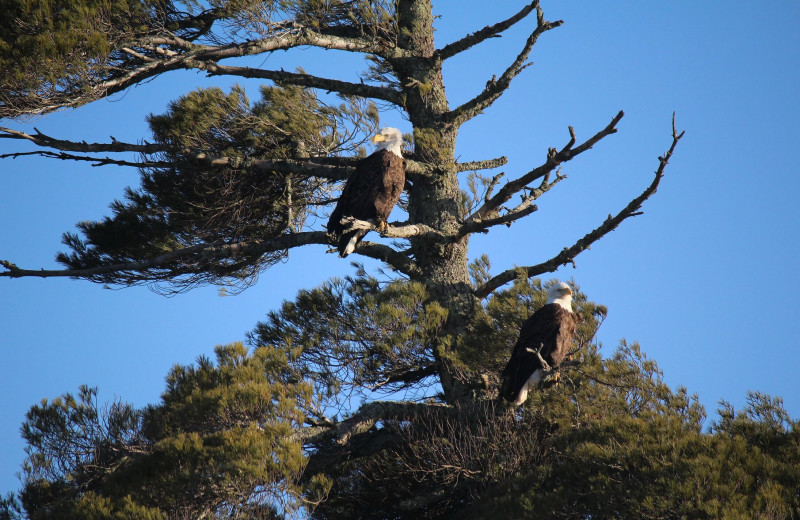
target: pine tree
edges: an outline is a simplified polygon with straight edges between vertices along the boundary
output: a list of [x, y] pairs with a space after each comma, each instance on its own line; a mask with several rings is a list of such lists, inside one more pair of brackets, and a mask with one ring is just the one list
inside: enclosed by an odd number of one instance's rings
[[[491, 274], [487, 256], [468, 264], [469, 237], [531, 216], [539, 199], [564, 179], [558, 168], [617, 131], [623, 112], [581, 142], [571, 126], [564, 146], [543, 151], [544, 161], [511, 181], [482, 173], [505, 164], [505, 158], [459, 163], [453, 155], [459, 128], [490, 107], [525, 69], [536, 41], [562, 22], [548, 21], [537, 0], [521, 7], [513, 16], [436, 48], [431, 1], [114, 0], [69, 2], [12, 0], [0, 7], [0, 68], [13, 72], [0, 77], [0, 118], [20, 118], [83, 105], [180, 68], [271, 82], [252, 103], [242, 89], [198, 88], [172, 103], [166, 113], [147, 118], [153, 135], [140, 143], [93, 143], [1, 128], [2, 137], [32, 141], [50, 158], [140, 168], [142, 185], [112, 204], [113, 215], [64, 235], [63, 270], [30, 270], [3, 259], [3, 278], [67, 276], [116, 285], [150, 284], [167, 293], [210, 283], [243, 290], [293, 248], [334, 243], [319, 224], [330, 209], [370, 136], [379, 126], [379, 105], [401, 109], [413, 128], [407, 152], [406, 222], [393, 222], [383, 236], [395, 242], [363, 241], [353, 253], [382, 262], [386, 269], [376, 278], [363, 270], [305, 291], [270, 314], [249, 334], [249, 346], [217, 347], [217, 360], [174, 369], [160, 403], [140, 411], [118, 402], [102, 410], [89, 387], [32, 408], [23, 430], [30, 449], [21, 493], [4, 501], [4, 515], [38, 518], [273, 518], [307, 513], [320, 518], [407, 518], [478, 515], [499, 507], [559, 518], [671, 517], [726, 513], [726, 500], [745, 500], [737, 510], [780, 514], [796, 506], [796, 476], [778, 463], [797, 459], [795, 429], [776, 403], [758, 397], [745, 417], [724, 410], [712, 434], [701, 433], [703, 409], [683, 391], [672, 392], [635, 345], [622, 344], [613, 358], [602, 360], [592, 339], [606, 312], [575, 289], [581, 328], [557, 391], [537, 392], [523, 411], [510, 411], [496, 402], [497, 373], [509, 354], [521, 321], [545, 302], [541, 277], [565, 264], [640, 210], [657, 188], [682, 134], [673, 126], [672, 143], [659, 159], [652, 182], [623, 208], [582, 237], [538, 263]], [[527, 19], [533, 28], [513, 61], [465, 103], [452, 108], [445, 94], [442, 64]], [[323, 78], [306, 73], [299, 62], [294, 72], [236, 65], [235, 58], [309, 47], [357, 53], [370, 65], [361, 78]], [[756, 495], [746, 501], [727, 473], [705, 488], [700, 462], [718, 459], [719, 447], [761, 476], [746, 487]], [[765, 443], [754, 459], [745, 448]]]
[[[520, 277], [533, 277], [556, 270], [627, 219], [655, 192], [681, 135], [674, 130], [671, 148], [660, 158], [652, 183], [617, 214], [547, 260], [485, 277], [477, 287], [471, 284], [467, 255], [470, 236], [528, 217], [536, 210], [535, 201], [563, 179], [558, 168], [615, 132], [622, 113], [580, 145], [573, 129], [564, 147], [547, 149], [545, 162], [503, 185], [499, 174], [489, 179], [479, 172], [502, 165], [505, 158], [459, 164], [453, 156], [459, 127], [491, 106], [525, 68], [537, 39], [562, 24], [548, 21], [537, 1], [530, 3], [513, 16], [439, 48], [434, 47], [432, 6], [429, 0], [390, 2], [279, 2], [248, 0], [240, 2], [84, 2], [57, 9], [50, 3], [12, 2], [4, 8], [2, 59], [7, 66], [26, 73], [3, 78], [0, 117], [22, 117], [86, 103], [179, 68], [202, 69], [210, 74], [270, 79], [276, 86], [262, 88], [262, 99], [252, 105], [241, 90], [198, 89], [176, 101], [165, 115], [149, 117], [154, 139], [138, 144], [118, 142], [92, 144], [3, 129], [4, 136], [32, 141], [59, 159], [87, 159], [87, 152], [141, 152], [142, 184], [112, 205], [113, 217], [79, 224], [81, 235], [66, 233], [63, 241], [72, 251], [57, 255], [66, 270], [26, 270], [5, 259], [3, 277], [70, 276], [110, 284], [150, 283], [168, 293], [208, 282], [244, 288], [263, 270], [286, 256], [290, 248], [332, 242], [324, 231], [305, 226], [305, 216], [329, 209], [339, 183], [352, 169], [364, 140], [379, 122], [374, 100], [403, 109], [413, 127], [412, 146], [407, 162], [406, 225], [392, 225], [385, 236], [404, 240], [393, 244], [363, 242], [355, 253], [381, 261], [398, 276], [424, 285], [430, 305], [438, 305], [447, 316], [434, 343], [426, 346], [448, 403], [471, 398], [476, 376], [463, 359], [469, 348], [460, 344], [475, 322], [477, 309], [492, 292]], [[470, 100], [452, 109], [444, 93], [442, 63], [532, 16], [536, 24], [512, 63]], [[359, 82], [316, 77], [305, 73], [259, 69], [223, 64], [222, 59], [311, 46], [363, 54], [371, 65]], [[324, 89], [342, 96], [340, 105], [322, 103], [312, 89]], [[467, 191], [460, 188], [459, 172], [474, 172]], [[99, 163], [129, 165], [130, 161], [102, 158]], [[522, 200], [511, 209], [503, 206], [518, 194]], [[40, 35], [43, 29], [53, 31], [53, 37]]]
[[[620, 518], [796, 518], [800, 477], [800, 431], [778, 399], [751, 393], [746, 407], [738, 412], [724, 402], [709, 429], [703, 431], [706, 413], [695, 397], [666, 386], [656, 363], [645, 356], [638, 345], [621, 342], [613, 356], [603, 358], [592, 338], [607, 312], [577, 291], [576, 310], [581, 317], [573, 358], [556, 387], [533, 393], [523, 408], [513, 410], [493, 399], [446, 403], [434, 382], [434, 372], [415, 383], [404, 380], [365, 381], [385, 366], [395, 370], [404, 345], [438, 329], [442, 320], [420, 318], [421, 287], [409, 281], [381, 289], [374, 279], [362, 276], [304, 291], [253, 330], [250, 349], [240, 344], [217, 347], [215, 362], [202, 357], [193, 366], [177, 366], [169, 374], [161, 402], [138, 411], [120, 401], [100, 408], [94, 389], [82, 388], [77, 397], [69, 394], [31, 408], [22, 432], [29, 446], [22, 491], [3, 502], [0, 518], [283, 518], [296, 515], [318, 518]], [[519, 280], [509, 289], [497, 291], [482, 310], [475, 341], [495, 346], [475, 361], [489, 374], [497, 374], [515, 339], [514, 332], [526, 315], [543, 304], [543, 286], [536, 281]], [[320, 327], [329, 316], [317, 313], [317, 304], [338, 302], [363, 309], [359, 312], [333, 310], [331, 327]], [[339, 366], [322, 360], [326, 346], [335, 339], [349, 344], [348, 354], [329, 355]], [[372, 354], [359, 353], [356, 338], [369, 337], [377, 336]], [[404, 320], [399, 330], [413, 324], [404, 336], [395, 328], [399, 307]], [[401, 390], [405, 400], [376, 399], [379, 394], [397, 395]], [[299, 328], [303, 316], [315, 316], [315, 322]], [[365, 402], [359, 408], [348, 406], [353, 400]], [[342, 418], [325, 416], [341, 409]]]

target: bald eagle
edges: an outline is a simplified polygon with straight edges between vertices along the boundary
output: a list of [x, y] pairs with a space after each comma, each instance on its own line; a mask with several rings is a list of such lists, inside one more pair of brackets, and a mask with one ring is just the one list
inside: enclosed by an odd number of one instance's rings
[[541, 382], [545, 375], [542, 365], [536, 352], [538, 350], [541, 357], [552, 369], [559, 366], [568, 352], [571, 345], [576, 326], [576, 317], [571, 308], [572, 292], [567, 284], [560, 282], [549, 288], [547, 294], [548, 298], [546, 304], [526, 320], [522, 325], [519, 338], [514, 348], [510, 359], [502, 374], [501, 397], [517, 406], [526, 400], [529, 392]]
[[386, 222], [391, 211], [399, 199], [405, 183], [405, 162], [401, 155], [402, 135], [398, 129], [388, 127], [381, 130], [371, 141], [379, 146], [372, 154], [358, 162], [355, 171], [346, 182], [338, 202], [330, 217], [327, 227], [328, 233], [336, 236], [340, 258], [351, 254], [368, 230], [359, 230], [345, 231], [348, 226], [340, 221], [346, 217], [353, 217], [359, 220], [369, 221], [378, 226], [380, 231], [385, 231], [388, 227]]

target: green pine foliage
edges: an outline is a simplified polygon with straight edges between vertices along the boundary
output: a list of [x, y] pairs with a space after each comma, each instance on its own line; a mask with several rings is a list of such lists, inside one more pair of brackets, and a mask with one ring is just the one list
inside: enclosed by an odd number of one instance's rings
[[269, 312], [266, 320], [258, 324], [249, 337], [253, 345], [274, 345], [278, 348], [295, 348], [298, 353], [292, 364], [298, 376], [314, 380], [318, 394], [337, 404], [342, 397], [358, 390], [393, 392], [401, 390], [413, 391], [427, 388], [432, 383], [419, 375], [433, 375], [434, 360], [430, 351], [448, 314], [436, 302], [430, 302], [424, 285], [411, 281], [395, 281], [384, 283], [363, 273], [359, 276], [332, 280], [315, 289], [300, 291], [294, 302], [285, 301], [280, 310]]
[[[172, 2], [164, 0], [72, 0], [68, 2], [60, 0], [7, 0], [0, 5], [0, 77], [0, 115], [12, 116], [30, 109], [43, 99], [75, 95], [88, 90], [93, 79], [104, 76], [113, 77], [112, 70], [116, 67], [125, 67], [125, 55], [114, 51], [136, 35], [146, 34], [155, 28], [166, 25], [188, 37], [202, 26], [201, 22], [182, 27], [180, 16]], [[86, 101], [93, 100], [97, 96], [89, 96]]]
[[[155, 141], [168, 150], [146, 158], [153, 167], [141, 169], [141, 189], [126, 189], [126, 200], [111, 203], [113, 215], [100, 221], [85, 221], [77, 224], [81, 234], [65, 233], [62, 241], [73, 251], [57, 255], [57, 260], [71, 269], [88, 269], [123, 263], [143, 263], [159, 255], [191, 247], [203, 242], [220, 246], [219, 254], [186, 255], [180, 265], [154, 266], [141, 272], [99, 273], [92, 277], [99, 282], [134, 284], [149, 283], [165, 292], [178, 291], [209, 282], [241, 289], [252, 283], [263, 268], [286, 258], [288, 250], [279, 250], [267, 254], [241, 246], [235, 255], [225, 252], [225, 244], [255, 244], [300, 228], [317, 203], [326, 198], [333, 182], [300, 174], [280, 172], [252, 164], [254, 159], [279, 161], [300, 157], [363, 153], [362, 142], [377, 129], [378, 116], [373, 104], [356, 99], [343, 99], [339, 105], [326, 105], [309, 89], [292, 86], [261, 87], [261, 99], [252, 105], [242, 88], [234, 87], [228, 95], [218, 88], [196, 90], [171, 103], [167, 113], [148, 117]], [[208, 157], [225, 157], [229, 164], [223, 168], [207, 164]], [[204, 150], [203, 157], [198, 159], [197, 150]]]
[[138, 411], [120, 402], [100, 408], [95, 390], [87, 388], [32, 407], [22, 431], [29, 446], [21, 493], [3, 501], [0, 518], [278, 518], [295, 515], [326, 519], [534, 517], [548, 519], [795, 518], [800, 504], [800, 441], [798, 423], [787, 416], [780, 399], [753, 393], [742, 411], [723, 403], [716, 420], [707, 427], [705, 409], [684, 388], [668, 388], [656, 363], [644, 354], [638, 344], [623, 342], [607, 356], [592, 338], [607, 312], [575, 287], [576, 309], [581, 318], [572, 353], [557, 381], [530, 396], [524, 407], [514, 409], [496, 399], [496, 378], [513, 345], [521, 321], [543, 304], [548, 282], [520, 279], [507, 289], [495, 292], [477, 313], [469, 345], [476, 376], [486, 375], [489, 383], [471, 404], [432, 407], [412, 418], [388, 414], [341, 445], [320, 432], [332, 413], [352, 413], [354, 400], [374, 398], [375, 391], [423, 403], [442, 404], [439, 385], [423, 371], [435, 361], [418, 348], [436, 339], [446, 315], [420, 284], [410, 281], [382, 282], [363, 273], [304, 292], [269, 315], [250, 335], [251, 349], [235, 344], [216, 348], [216, 361], [201, 357], [194, 365], [173, 368], [160, 402]]
[[24, 467], [24, 487], [18, 498], [6, 501], [4, 514], [11, 519], [14, 508], [32, 518], [126, 518], [149, 519], [186, 518], [278, 518], [309, 500], [318, 500], [328, 489], [323, 476], [300, 483], [305, 461], [302, 446], [291, 434], [304, 421], [302, 409], [311, 407], [311, 387], [307, 383], [285, 381], [287, 353], [265, 348], [250, 352], [241, 343], [217, 347], [215, 364], [202, 356], [194, 366], [176, 366], [167, 377], [167, 386], [160, 403], [138, 411], [120, 402], [105, 408], [98, 407], [96, 389], [81, 387], [78, 397], [68, 394], [32, 408], [22, 429], [29, 455]]
[[778, 399], [751, 393], [748, 406], [737, 414], [726, 404], [719, 410], [720, 419], [704, 432], [705, 411], [694, 396], [689, 396], [683, 387], [674, 391], [665, 385], [656, 364], [642, 353], [638, 345], [622, 342], [612, 358], [605, 360], [595, 354], [586, 357], [588, 362], [569, 377], [568, 384], [557, 392], [543, 392], [532, 396], [525, 407], [544, 414], [559, 426], [548, 440], [540, 463], [486, 494], [485, 500], [478, 500], [466, 518], [496, 518], [498, 514], [548, 519], [577, 518], [615, 519], [620, 518], [664, 519], [695, 518], [722, 519], [798, 519], [800, 474], [797, 470], [800, 454], [799, 422], [790, 420]]
[[[149, 38], [177, 37], [183, 42], [217, 43], [235, 36], [251, 40], [283, 28], [282, 20], [293, 20], [346, 36], [389, 37], [397, 32], [392, 2], [291, 0], [84, 0], [5, 0], [0, 6], [0, 109], [0, 117], [25, 117], [32, 112], [48, 112], [60, 106], [79, 106], [104, 96], [107, 88], [118, 90], [127, 86], [127, 70], [139, 66], [142, 55], [149, 53], [154, 44]], [[221, 29], [226, 36], [213, 35], [212, 27]], [[106, 83], [106, 88], [96, 89], [98, 81]]]
[[[553, 282], [543, 282], [538, 279], [527, 279], [523, 277], [518, 279], [507, 289], [494, 292], [484, 305], [477, 308], [471, 325], [471, 333], [457, 340], [463, 343], [463, 347], [459, 349], [464, 370], [474, 370], [469, 367], [482, 367], [482, 371], [491, 379], [492, 386], [499, 386], [499, 379], [496, 379], [510, 357], [510, 353], [519, 335], [519, 329], [523, 321], [546, 303], [546, 291]], [[572, 350], [572, 357], [586, 351], [607, 314], [607, 307], [590, 302], [585, 295], [573, 281], [573, 308], [579, 318], [575, 336], [575, 345]]]
[[[673, 127], [672, 147], [660, 157], [653, 183], [619, 213], [545, 262], [492, 275], [488, 255], [470, 261], [469, 236], [531, 216], [540, 197], [562, 180], [561, 167], [614, 132], [623, 112], [581, 145], [573, 128], [567, 146], [547, 150], [545, 162], [514, 180], [481, 172], [505, 165], [506, 157], [462, 163], [453, 155], [460, 126], [487, 110], [530, 63], [530, 52], [539, 37], [563, 22], [547, 21], [537, 2], [520, 5], [517, 15], [435, 48], [433, 5], [423, 0], [7, 0], [0, 4], [0, 118], [21, 118], [85, 104], [181, 68], [274, 81], [252, 103], [243, 89], [196, 88], [147, 119], [153, 137], [141, 143], [85, 143], [1, 129], [2, 137], [31, 140], [57, 157], [140, 168], [141, 184], [110, 205], [113, 215], [64, 235], [61, 272], [26, 270], [2, 259], [3, 277], [62, 275], [121, 285], [147, 283], [168, 294], [206, 283], [243, 289], [295, 247], [333, 243], [320, 225], [379, 123], [379, 106], [400, 110], [412, 129], [405, 151], [407, 182], [402, 206], [412, 225], [392, 225], [398, 243], [362, 242], [355, 252], [385, 263], [380, 279], [364, 271], [306, 290], [267, 315], [242, 342], [215, 348], [215, 357], [171, 369], [160, 401], [140, 410], [122, 402], [100, 405], [97, 390], [89, 387], [31, 407], [21, 431], [28, 445], [21, 490], [0, 500], [0, 519], [411, 519], [425, 518], [656, 519], [797, 519], [800, 515], [800, 432], [778, 399], [753, 392], [742, 411], [723, 403], [710, 426], [697, 397], [666, 385], [657, 364], [635, 343], [622, 342], [610, 353], [594, 339], [608, 312], [571, 283], [578, 328], [568, 358], [519, 409], [498, 400], [499, 377], [526, 318], [544, 305], [550, 282], [534, 278], [565, 265], [640, 209], [656, 189], [681, 134]], [[525, 19], [532, 31], [515, 60], [459, 107], [446, 97], [442, 64]], [[308, 47], [363, 55], [366, 70], [347, 79], [240, 66], [235, 58]], [[93, 157], [99, 151], [142, 154], [138, 161]]]

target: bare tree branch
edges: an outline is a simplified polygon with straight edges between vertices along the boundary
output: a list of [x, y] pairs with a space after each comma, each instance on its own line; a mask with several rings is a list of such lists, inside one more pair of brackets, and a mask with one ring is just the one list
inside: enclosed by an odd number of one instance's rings
[[371, 428], [379, 421], [393, 419], [410, 420], [435, 413], [455, 413], [452, 406], [438, 403], [393, 401], [374, 401], [363, 405], [350, 417], [342, 421], [334, 422], [302, 428], [293, 433], [293, 437], [307, 444], [314, 444], [333, 439], [339, 445], [345, 444], [354, 435], [365, 432]]
[[[250, 158], [234, 158], [222, 156], [212, 156], [200, 151], [182, 149], [172, 146], [147, 143], [137, 144], [118, 141], [113, 138], [111, 143], [88, 143], [59, 139], [43, 134], [37, 129], [33, 135], [0, 126], [0, 138], [28, 140], [37, 145], [64, 151], [75, 151], [91, 153], [98, 152], [137, 152], [143, 154], [151, 154], [157, 152], [168, 152], [179, 153], [189, 160], [212, 167], [236, 167], [284, 173], [294, 173], [334, 180], [346, 180], [359, 158], [343, 157], [323, 157], [298, 160], [289, 159], [277, 160]], [[34, 151], [30, 152], [17, 152], [0, 155], [0, 159], [36, 155], [63, 160], [70, 160], [92, 162], [94, 166], [114, 165], [119, 166], [129, 166], [141, 168], [175, 166], [171, 163], [162, 161], [129, 161], [107, 157], [103, 158], [46, 151]]]
[[[198, 261], [207, 262], [230, 257], [245, 253], [252, 255], [273, 252], [311, 244], [330, 244], [330, 237], [323, 231], [312, 231], [308, 232], [293, 233], [270, 239], [250, 242], [201, 244], [166, 253], [145, 261], [104, 265], [83, 269], [48, 270], [24, 269], [7, 260], [0, 260], [0, 265], [8, 270], [0, 273], [0, 277], [12, 278], [31, 277], [65, 277], [82, 278], [99, 280], [105, 275], [120, 273], [132, 273], [132, 278], [138, 281], [155, 281], [152, 276], [144, 275], [148, 270], [161, 269], [170, 271], [171, 276], [177, 276], [176, 271], [191, 273], [191, 269], [174, 269], [173, 266], [179, 264], [192, 264]], [[408, 256], [388, 246], [365, 241], [360, 243], [355, 252], [364, 256], [380, 260], [399, 272], [408, 275], [418, 274], [419, 269]]]
[[523, 196], [519, 205], [500, 216], [480, 219], [474, 218], [467, 219], [460, 229], [457, 235], [458, 239], [474, 232], [486, 232], [490, 227], [502, 224], [509, 226], [515, 221], [520, 219], [538, 210], [537, 205], [530, 205], [542, 195], [548, 191], [556, 184], [563, 180], [567, 177], [559, 174], [551, 183], [549, 179], [550, 173], [546, 173], [539, 187], [531, 190], [529, 194]]
[[[34, 135], [5, 127], [0, 127], [0, 138], [26, 140], [39, 146], [58, 150], [89, 153], [112, 152], [120, 153], [131, 152], [145, 154], [164, 152], [179, 153], [188, 159], [211, 166], [228, 166], [249, 167], [261, 170], [271, 170], [283, 173], [299, 173], [332, 180], [345, 180], [361, 157], [316, 157], [299, 160], [275, 160], [251, 158], [244, 159], [221, 156], [212, 156], [198, 150], [182, 149], [168, 145], [148, 143], [138, 144], [119, 141], [113, 138], [111, 143], [91, 143], [60, 139], [41, 133], [37, 128]], [[40, 155], [56, 159], [95, 162], [95, 166], [110, 165], [141, 167], [163, 167], [172, 165], [164, 162], [132, 161], [65, 154], [43, 151], [4, 153], [0, 158], [13, 158], [31, 155]], [[415, 176], [430, 176], [433, 169], [430, 165], [410, 159], [406, 159], [406, 174], [412, 182]], [[490, 161], [481, 161], [477, 163], [464, 163], [464, 165], [478, 165]], [[479, 169], [471, 167], [467, 169]]]
[[447, 45], [441, 49], [436, 51], [436, 56], [443, 61], [480, 43], [489, 38], [496, 37], [502, 32], [506, 30], [525, 17], [538, 6], [538, 0], [536, 0], [511, 17], [503, 21], [484, 28]]
[[368, 386], [369, 390], [374, 391], [378, 390], [388, 385], [399, 383], [404, 383], [401, 389], [407, 384], [415, 383], [427, 377], [438, 373], [438, 366], [435, 362], [416, 369], [397, 371], [387, 376], [384, 380], [380, 381], [376, 384]]
[[576, 148], [572, 148], [576, 141], [573, 127], [569, 127], [571, 139], [562, 150], [550, 149], [545, 163], [522, 176], [505, 184], [501, 189], [476, 211], [464, 220], [468, 221], [478, 219], [482, 219], [496, 211], [500, 206], [510, 199], [513, 194], [524, 189], [530, 183], [548, 174], [558, 166], [587, 150], [606, 136], [617, 132], [616, 126], [625, 113], [621, 110], [605, 128], [600, 131]]
[[165, 253], [145, 261], [105, 265], [85, 269], [41, 270], [22, 269], [7, 260], [0, 260], [0, 266], [6, 267], [7, 271], [0, 273], [0, 277], [14, 278], [27, 277], [55, 277], [94, 278], [108, 274], [128, 272], [133, 273], [142, 273], [150, 269], [159, 268], [169, 269], [169, 265], [181, 262], [191, 262], [194, 257], [202, 256], [203, 261], [225, 258], [246, 252], [262, 254], [310, 244], [326, 244], [330, 241], [324, 232], [304, 232], [284, 235], [273, 238], [259, 241], [243, 242], [228, 244], [223, 243], [201, 244]]
[[542, 9], [537, 4], [537, 27], [529, 37], [523, 48], [514, 61], [503, 73], [499, 78], [492, 78], [480, 94], [453, 110], [443, 115], [443, 121], [458, 126], [478, 115], [500, 97], [509, 86], [512, 79], [529, 65], [525, 63], [528, 58], [533, 47], [541, 34], [562, 25], [564, 21], [549, 22], [544, 20]]
[[462, 163], [456, 163], [456, 171], [460, 172], [467, 171], [473, 171], [498, 168], [506, 164], [508, 161], [507, 157], [503, 156], [502, 157], [493, 159], [478, 161], [474, 161]]
[[[361, 255], [382, 261], [396, 270], [409, 276], [419, 276], [421, 273], [419, 266], [404, 253], [385, 245], [367, 241], [362, 241], [357, 246], [354, 252]], [[331, 252], [336, 251], [334, 248]]]
[[368, 221], [359, 220], [353, 217], [345, 217], [341, 219], [341, 223], [346, 225], [342, 232], [347, 232], [353, 230], [359, 230], [378, 231], [382, 236], [390, 238], [409, 238], [409, 237], [429, 234], [438, 237], [443, 237], [442, 233], [426, 225], [410, 224], [400, 226], [396, 225], [387, 225], [387, 229], [382, 231], [375, 225]]
[[173, 165], [172, 163], [160, 161], [128, 161], [120, 159], [113, 159], [109, 157], [96, 157], [81, 155], [70, 154], [65, 152], [56, 152], [44, 150], [39, 151], [23, 152], [17, 152], [0, 155], [0, 159], [11, 158], [16, 158], [28, 156], [39, 156], [53, 159], [91, 162], [93, 167], [110, 165], [134, 167], [139, 168], [165, 168]]
[[[54, 138], [42, 133], [35, 127], [35, 135], [0, 126], [0, 138], [27, 140], [39, 146], [63, 151], [82, 152], [135, 152], [145, 154], [150, 154], [167, 151], [171, 148], [163, 145], [147, 143], [143, 144], [137, 144], [118, 141], [112, 137], [112, 143], [88, 143], [84, 141], [79, 142]], [[15, 154], [7, 154], [0, 157], [9, 157]]]
[[667, 164], [673, 153], [676, 146], [685, 132], [677, 133], [673, 114], [673, 140], [669, 149], [664, 155], [659, 157], [659, 166], [655, 173], [654, 179], [650, 185], [615, 216], [610, 215], [601, 225], [580, 239], [573, 245], [562, 250], [559, 254], [544, 262], [536, 265], [510, 269], [492, 278], [473, 292], [477, 297], [483, 299], [496, 289], [508, 283], [521, 276], [532, 277], [557, 270], [559, 266], [572, 262], [576, 256], [588, 248], [595, 242], [617, 227], [627, 218], [641, 214], [641, 204], [656, 192]]
[[[18, 106], [13, 102], [0, 102], [0, 117], [16, 117], [22, 115], [40, 115], [64, 108], [79, 106], [122, 91], [129, 87], [170, 71], [182, 69], [200, 68], [202, 63], [215, 63], [220, 60], [241, 57], [304, 46], [380, 55], [386, 57], [400, 57], [404, 53], [401, 49], [361, 38], [324, 34], [293, 23], [291, 29], [263, 38], [244, 42], [218, 46], [196, 44], [170, 33], [158, 36], [147, 36], [135, 41], [129, 41], [117, 51], [130, 58], [135, 54], [146, 55], [147, 59], [135, 58], [133, 63], [129, 63], [122, 73], [115, 72], [120, 68], [113, 67], [97, 70], [95, 75], [99, 80], [90, 79], [88, 84], [77, 85], [65, 90], [56, 91], [45, 97], [36, 96], [32, 99], [21, 99], [22, 106]], [[385, 90], [376, 92], [389, 93], [390, 89]]]
[[211, 76], [218, 75], [233, 75], [248, 78], [266, 79], [278, 82], [306, 87], [316, 88], [348, 95], [352, 95], [383, 100], [402, 107], [403, 103], [401, 95], [395, 90], [388, 87], [370, 85], [362, 83], [354, 83], [333, 79], [323, 78], [307, 74], [233, 66], [220, 65], [213, 61], [193, 60], [192, 64], [198, 69], [207, 71]]
[[513, 222], [530, 214], [538, 210], [537, 206], [531, 204], [532, 199], [525, 199], [519, 206], [499, 217], [483, 220], [474, 220], [466, 222], [459, 230], [457, 236], [460, 239], [469, 234], [476, 232], [486, 232], [490, 227], [503, 224], [510, 226]]
[[283, 160], [272, 160], [248, 158], [244, 159], [224, 157], [214, 157], [199, 153], [189, 157], [190, 159], [216, 167], [227, 166], [234, 166], [240, 168], [253, 168], [257, 170], [272, 171], [283, 173], [293, 173], [322, 178], [335, 181], [346, 180], [354, 168], [357, 158], [330, 158], [338, 160], [334, 162], [328, 162], [321, 158], [316, 158], [300, 160], [289, 159]]
[[[294, 173], [337, 181], [346, 180], [352, 171], [353, 167], [345, 164], [338, 166], [330, 164], [322, 164], [317, 159], [301, 160], [273, 160], [246, 158], [233, 158], [221, 156], [209, 156], [204, 153], [195, 153], [186, 157], [200, 164], [213, 167], [223, 167], [252, 168], [256, 170], [271, 171], [282, 173]], [[91, 162], [94, 167], [111, 165], [141, 168], [163, 168], [175, 166], [173, 162], [157, 161], [130, 161], [105, 157], [96, 157], [41, 150], [29, 152], [18, 152], [0, 155], [0, 159], [7, 158], [15, 158], [34, 155], [62, 160], [67, 160]]]

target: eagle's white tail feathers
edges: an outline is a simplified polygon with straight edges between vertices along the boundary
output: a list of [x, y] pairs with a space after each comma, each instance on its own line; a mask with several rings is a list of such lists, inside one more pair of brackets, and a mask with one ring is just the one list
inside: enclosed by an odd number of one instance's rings
[[528, 379], [523, 386], [514, 402], [514, 406], [518, 406], [524, 403], [527, 399], [528, 394], [530, 390], [534, 389], [542, 381], [544, 377], [544, 373], [542, 369], [537, 369]]
[[359, 238], [358, 234], [354, 234], [350, 239], [344, 250], [342, 254], [342, 258], [352, 253], [354, 250]]
[[365, 230], [356, 230], [350, 237], [348, 242], [345, 247], [340, 253], [340, 257], [344, 258], [350, 254], [354, 251], [356, 246], [360, 241], [368, 232]]

